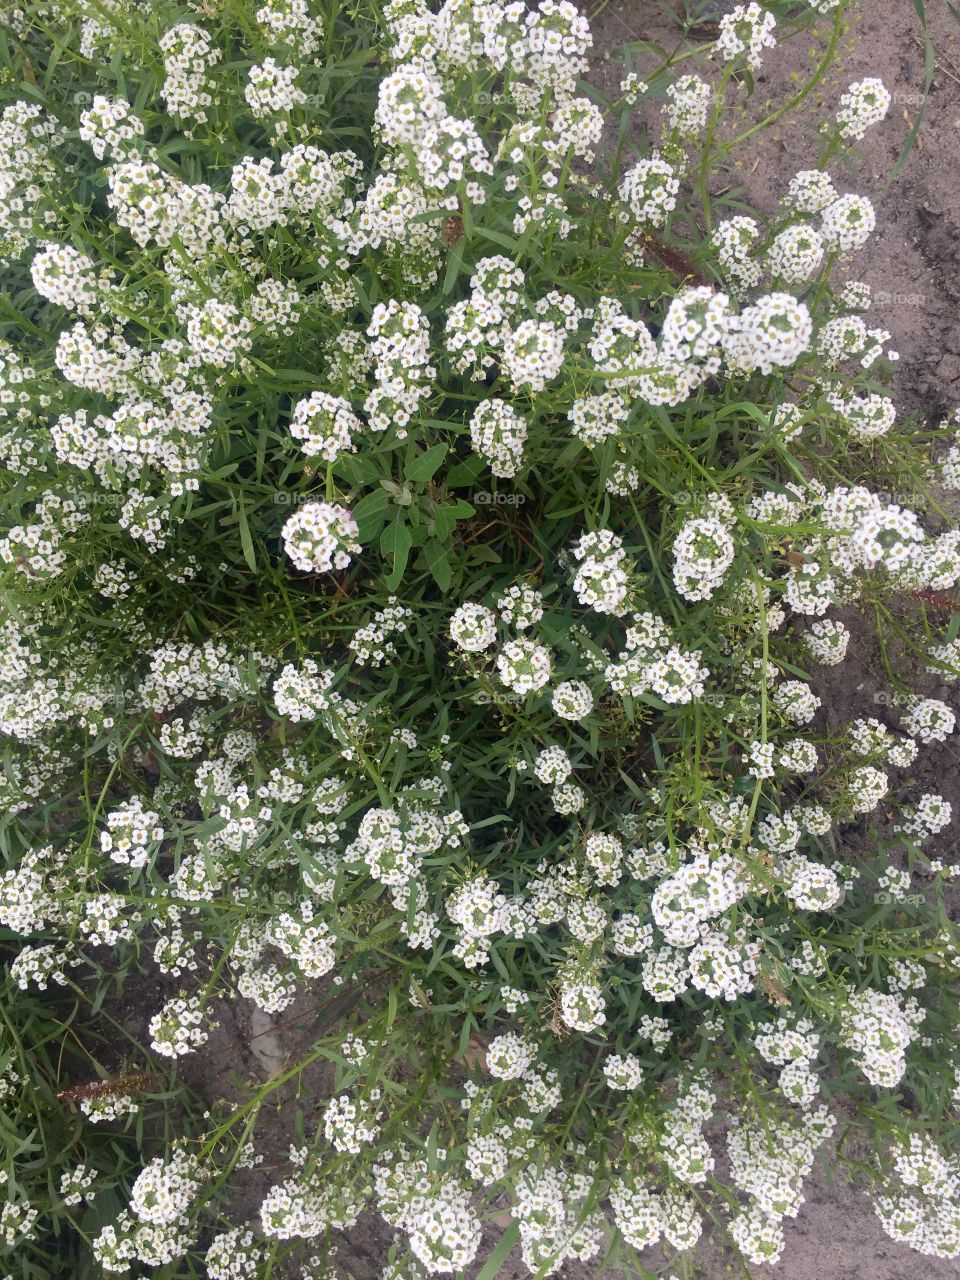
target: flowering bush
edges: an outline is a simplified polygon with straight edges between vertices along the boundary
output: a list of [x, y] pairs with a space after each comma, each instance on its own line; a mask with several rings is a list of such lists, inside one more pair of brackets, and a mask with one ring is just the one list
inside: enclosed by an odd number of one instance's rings
[[[871, 1152], [861, 1165], [886, 1232], [928, 1256], [960, 1255], [958, 936], [944, 905], [955, 866], [932, 844], [952, 821], [949, 802], [914, 785], [914, 759], [952, 740], [960, 650], [950, 592], [960, 580], [960, 534], [889, 487], [960, 486], [960, 422], [928, 433], [900, 420], [885, 387], [889, 334], [868, 324], [869, 287], [847, 276], [876, 224], [872, 205], [826, 166], [886, 114], [890, 94], [872, 77], [850, 86], [826, 122], [820, 165], [787, 178], [773, 217], [749, 216], [714, 194], [733, 155], [820, 82], [843, 30], [843, 3], [735, 7], [712, 42], [625, 77], [617, 102], [587, 90], [589, 25], [568, 0], [492, 0], [217, 3], [21, 0], [5, 12], [7, 76], [0, 122], [0, 249], [11, 284], [0, 305], [3, 806], [0, 922], [12, 946], [8, 992], [74, 995], [94, 1036], [125, 974], [144, 1005], [136, 1087], [111, 1079], [47, 1101], [117, 1135], [48, 1184], [20, 1148], [9, 1157], [0, 1244], [50, 1276], [49, 1232], [67, 1222], [106, 1275], [170, 1266], [178, 1276], [327, 1275], [333, 1247], [380, 1217], [395, 1239], [378, 1260], [385, 1279], [458, 1272], [479, 1260], [486, 1222], [498, 1224], [488, 1280], [516, 1242], [532, 1275], [602, 1256], [639, 1270], [635, 1249], [691, 1250], [709, 1217], [750, 1263], [776, 1262], [817, 1155], [843, 1127]], [[294, 1005], [326, 1013], [266, 1082], [209, 1109], [140, 1109], [240, 1009], [280, 1015]], [[826, 57], [794, 99], [737, 137], [728, 112], [777, 43], [822, 18], [834, 32]], [[822, 681], [878, 622], [890, 685], [847, 723], [827, 723]], [[297, 1115], [288, 1171], [260, 1170], [276, 1103]], [[3, 1053], [0, 1104], [40, 1062]], [[230, 1194], [238, 1168], [258, 1189], [258, 1211], [243, 1219]], [[108, 1166], [123, 1143], [133, 1177]]]

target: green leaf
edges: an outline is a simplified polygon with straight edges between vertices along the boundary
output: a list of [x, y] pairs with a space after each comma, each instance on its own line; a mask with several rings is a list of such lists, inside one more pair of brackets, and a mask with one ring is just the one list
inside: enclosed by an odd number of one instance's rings
[[389, 590], [395, 590], [399, 585], [403, 577], [412, 543], [411, 532], [399, 514], [380, 536], [380, 547], [383, 554], [392, 558], [393, 569], [386, 579], [386, 584]]
[[452, 572], [446, 549], [439, 541], [432, 540], [424, 547], [424, 553], [430, 571], [440, 590], [445, 593], [448, 591], [452, 578]]
[[452, 504], [440, 504], [435, 509], [433, 519], [433, 528], [434, 536], [441, 542], [448, 538], [456, 526], [457, 518]]
[[450, 447], [442, 442], [431, 447], [411, 461], [405, 468], [405, 478], [414, 482], [423, 483], [429, 481], [440, 467]]
[[507, 1227], [494, 1250], [490, 1255], [486, 1263], [475, 1280], [494, 1280], [499, 1274], [508, 1255], [519, 1238], [519, 1227], [515, 1220]]
[[257, 563], [254, 545], [247, 520], [245, 505], [241, 499], [238, 508], [238, 520], [241, 545], [245, 561], [252, 572], [257, 573]]
[[476, 563], [498, 564], [502, 563], [501, 555], [491, 547], [481, 543], [477, 543], [470, 548], [470, 556], [472, 561]]
[[363, 496], [352, 511], [357, 524], [361, 543], [371, 543], [380, 530], [390, 504], [389, 494], [385, 494], [382, 489], [375, 489]]
[[407, 220], [409, 224], [423, 224], [432, 221], [449, 218], [449, 211], [443, 208], [433, 208], [417, 214]]
[[350, 483], [356, 485], [366, 485], [373, 484], [377, 478], [377, 471], [375, 463], [371, 459], [361, 458], [354, 454], [342, 454], [336, 459], [335, 470], [338, 475], [342, 475]]
[[480, 474], [487, 465], [486, 461], [477, 455], [473, 455], [450, 469], [445, 478], [446, 485], [451, 488], [460, 488], [469, 487], [475, 484]]
[[487, 228], [478, 226], [476, 230], [477, 235], [484, 239], [488, 240], [507, 250], [511, 255], [516, 256], [519, 244], [517, 240], [500, 233]]
[[368, 526], [387, 511], [390, 503], [390, 496], [382, 489], [376, 489], [365, 495], [352, 509], [352, 515], [361, 530], [361, 541], [364, 541], [363, 534], [364, 527]]
[[442, 286], [442, 295], [446, 296], [452, 289], [458, 274], [462, 261], [466, 244], [466, 238], [464, 235], [457, 243], [449, 256]]

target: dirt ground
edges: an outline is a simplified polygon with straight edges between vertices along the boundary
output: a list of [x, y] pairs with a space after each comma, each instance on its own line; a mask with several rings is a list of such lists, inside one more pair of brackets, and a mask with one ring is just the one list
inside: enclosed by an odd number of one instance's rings
[[[839, 62], [785, 128], [768, 133], [743, 159], [735, 177], [753, 207], [772, 213], [792, 174], [816, 163], [818, 125], [833, 114], [838, 96], [850, 82], [869, 74], [881, 77], [895, 99], [887, 122], [869, 132], [862, 146], [862, 165], [856, 173], [836, 164], [829, 169], [838, 189], [869, 195], [877, 209], [878, 231], [850, 266], [850, 277], [868, 281], [874, 288], [873, 322], [890, 330], [901, 358], [895, 382], [899, 408], [935, 423], [960, 402], [960, 26], [943, 0], [930, 0], [927, 16], [938, 62], [917, 143], [897, 178], [890, 177], [923, 101], [924, 57], [919, 21], [910, 0], [867, 0], [853, 11]], [[706, 1239], [685, 1268], [664, 1266], [660, 1253], [651, 1251], [644, 1261], [653, 1272], [707, 1280], [766, 1275], [781, 1280], [957, 1280], [960, 1263], [927, 1259], [885, 1237], [866, 1196], [839, 1180], [832, 1184], [819, 1166], [806, 1186], [806, 1201], [797, 1219], [787, 1221], [785, 1258], [774, 1268], [746, 1268], [734, 1250]], [[199, 1057], [187, 1083], [211, 1099], [235, 1096], [242, 1083], [267, 1079], [295, 1050], [308, 1030], [279, 1031], [246, 1000], [227, 1016], [210, 1049], [213, 1079]], [[670, 49], [677, 42], [676, 10], [654, 0], [601, 0], [588, 14], [597, 48], [590, 79], [614, 97], [625, 68], [642, 72], [658, 62], [656, 52], [638, 42], [657, 42]], [[895, 724], [874, 640], [858, 633], [848, 662], [822, 683], [826, 724], [870, 714]], [[744, 103], [742, 129], [780, 104], [808, 76], [825, 41], [807, 34], [767, 53], [753, 99]], [[380, 1219], [367, 1214], [338, 1253], [341, 1271], [357, 1280], [373, 1280], [383, 1266], [391, 1234]], [[942, 791], [960, 814], [960, 753], [947, 747], [926, 748], [913, 778], [918, 790]], [[295, 1134], [279, 1122], [264, 1166], [246, 1175], [234, 1208], [254, 1214], [266, 1185], [285, 1176], [285, 1151]], [[572, 1263], [558, 1273], [567, 1280], [595, 1280], [601, 1270]], [[516, 1280], [528, 1274], [514, 1253], [501, 1270], [499, 1280]], [[928, 692], [956, 703], [956, 695], [931, 676]], [[493, 1231], [472, 1273], [478, 1272], [497, 1239]], [[309, 1084], [323, 1097], [321, 1072]], [[295, 1009], [283, 1015], [284, 1026], [297, 1022]], [[611, 56], [624, 43], [633, 45], [628, 55]], [[724, 8], [716, 4], [707, 16], [717, 17]]]

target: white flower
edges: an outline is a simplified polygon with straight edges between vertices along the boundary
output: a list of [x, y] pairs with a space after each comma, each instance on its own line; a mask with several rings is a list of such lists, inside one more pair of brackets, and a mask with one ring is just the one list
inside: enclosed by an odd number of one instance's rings
[[868, 198], [853, 194], [837, 197], [821, 211], [821, 231], [824, 243], [829, 250], [847, 253], [860, 249], [865, 245], [876, 225], [876, 215], [872, 204]]
[[553, 709], [561, 718], [572, 721], [578, 721], [589, 715], [593, 708], [593, 696], [588, 686], [581, 681], [563, 681], [553, 692], [551, 701]]
[[334, 461], [340, 453], [355, 449], [354, 438], [363, 428], [346, 398], [333, 396], [323, 391], [314, 391], [308, 398], [298, 401], [294, 408], [290, 424], [291, 435], [301, 442], [303, 453], [308, 457], [319, 456], [329, 462]]
[[501, 680], [507, 688], [520, 695], [539, 690], [549, 681], [552, 668], [550, 650], [544, 646], [528, 640], [519, 639], [507, 642], [497, 657], [497, 668]]
[[767, 254], [767, 268], [770, 274], [789, 284], [800, 283], [810, 278], [818, 269], [823, 259], [824, 251], [822, 238], [815, 228], [802, 224], [796, 224], [779, 233], [774, 239]]
[[470, 653], [477, 653], [485, 651], [496, 641], [496, 619], [492, 610], [476, 603], [465, 603], [456, 610], [451, 619], [450, 626], [450, 635], [459, 648]]
[[641, 160], [626, 173], [620, 185], [620, 198], [627, 204], [636, 220], [641, 224], [654, 228], [659, 227], [676, 205], [676, 198], [679, 191], [679, 181], [672, 167], [658, 156], [654, 156]]
[[[812, 336], [812, 320], [807, 306], [788, 293], [775, 293], [758, 298], [757, 302], [743, 309], [739, 316], [731, 319], [724, 343], [725, 356], [732, 370], [739, 373], [761, 372], [769, 375], [775, 367], [790, 367], [809, 349]], [[825, 226], [823, 239], [829, 243]]]
[[306, 572], [324, 572], [346, 569], [352, 556], [360, 553], [362, 547], [356, 540], [359, 530], [350, 512], [337, 504], [322, 502], [309, 502], [288, 518], [283, 528], [283, 538], [287, 554], [298, 568]]
[[747, 65], [756, 71], [761, 67], [764, 48], [775, 48], [776, 41], [772, 33], [776, 25], [775, 16], [754, 0], [746, 5], [739, 5], [721, 18], [717, 46], [726, 61], [730, 61], [745, 53]]
[[608, 530], [601, 530], [595, 533], [584, 534], [572, 549], [572, 554], [579, 563], [573, 583], [574, 589], [581, 604], [591, 607], [601, 613], [619, 615], [625, 612], [629, 578], [629, 562], [623, 549], [621, 539]]
[[503, 478], [511, 478], [517, 474], [522, 462], [524, 445], [527, 435], [527, 425], [522, 416], [510, 405], [501, 399], [492, 398], [479, 403], [471, 416], [470, 425], [471, 442], [475, 451], [488, 462], [493, 475]]
[[710, 598], [720, 586], [734, 559], [735, 545], [731, 533], [719, 518], [711, 516], [704, 518], [693, 518], [684, 523], [673, 544], [674, 567], [673, 578], [679, 592], [687, 599], [696, 601]]
[[837, 121], [841, 136], [856, 139], [862, 139], [867, 129], [885, 118], [891, 102], [891, 96], [879, 79], [870, 77], [861, 81], [853, 83], [841, 97], [837, 115]]
[[597, 1029], [606, 1021], [605, 1004], [600, 986], [592, 981], [572, 976], [564, 979], [561, 985], [561, 1017], [564, 1023], [572, 1029], [587, 1033]]
[[513, 1080], [523, 1077], [536, 1060], [537, 1048], [535, 1044], [514, 1032], [507, 1032], [491, 1040], [487, 1048], [486, 1056], [487, 1068], [494, 1077], [501, 1080]]

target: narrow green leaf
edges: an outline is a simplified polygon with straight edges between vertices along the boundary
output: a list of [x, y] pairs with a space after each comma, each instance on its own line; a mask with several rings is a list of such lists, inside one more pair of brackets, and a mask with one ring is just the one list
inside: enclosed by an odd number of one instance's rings
[[238, 520], [241, 545], [245, 561], [252, 572], [257, 573], [257, 563], [254, 545], [247, 520], [245, 505], [241, 499], [238, 508]]
[[463, 259], [466, 242], [466, 237], [461, 237], [454, 247], [448, 258], [446, 269], [441, 292], [444, 297], [451, 292], [457, 277]]
[[499, 1273], [507, 1257], [519, 1238], [519, 1225], [514, 1221], [504, 1232], [494, 1250], [490, 1255], [486, 1263], [475, 1280], [495, 1280]]

